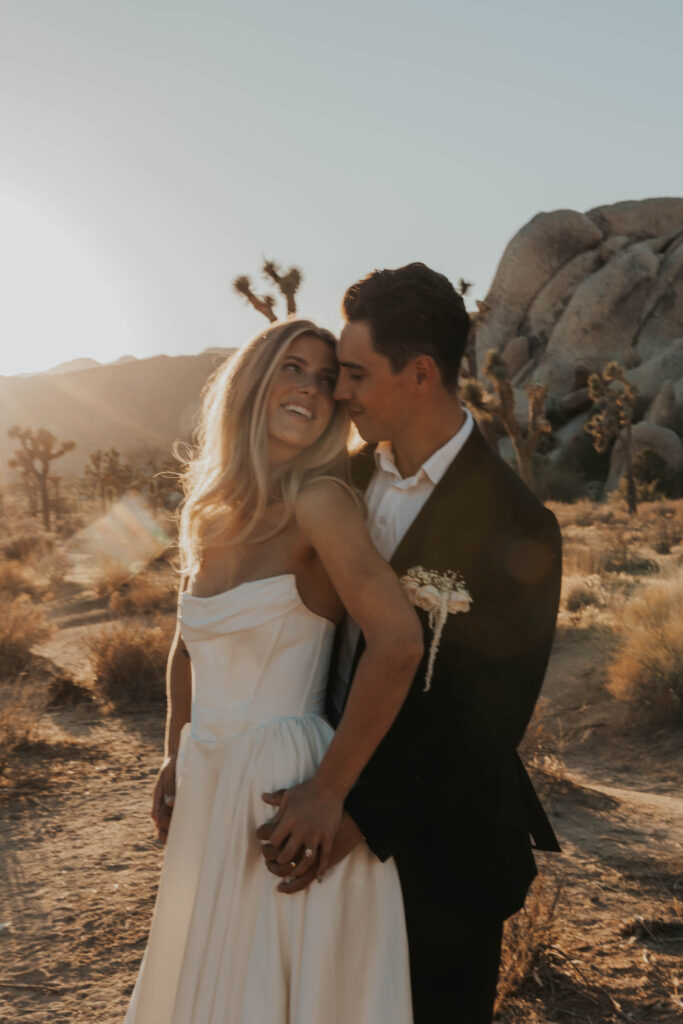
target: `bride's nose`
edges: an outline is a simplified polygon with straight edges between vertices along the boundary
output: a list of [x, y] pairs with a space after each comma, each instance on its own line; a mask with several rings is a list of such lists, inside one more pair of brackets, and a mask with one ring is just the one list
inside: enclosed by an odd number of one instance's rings
[[298, 390], [299, 390], [307, 394], [316, 394], [319, 388], [319, 383], [315, 374], [311, 373], [303, 373], [298, 383]]

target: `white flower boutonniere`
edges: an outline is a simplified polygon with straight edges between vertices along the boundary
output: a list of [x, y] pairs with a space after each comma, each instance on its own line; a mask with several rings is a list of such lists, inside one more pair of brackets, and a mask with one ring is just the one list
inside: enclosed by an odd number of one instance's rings
[[424, 692], [430, 691], [435, 660], [444, 626], [448, 615], [469, 611], [472, 602], [472, 598], [460, 574], [452, 570], [441, 573], [435, 570], [427, 570], [420, 565], [411, 568], [399, 579], [411, 603], [427, 612], [429, 625], [432, 635], [425, 681]]

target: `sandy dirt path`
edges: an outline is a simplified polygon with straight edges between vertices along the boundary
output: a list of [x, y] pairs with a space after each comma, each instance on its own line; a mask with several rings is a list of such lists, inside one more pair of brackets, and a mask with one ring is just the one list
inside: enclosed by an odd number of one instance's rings
[[[46, 741], [26, 750], [13, 789], [5, 789], [0, 815], [0, 1021], [4, 1024], [121, 1024], [146, 940], [163, 853], [149, 821], [149, 799], [163, 740], [163, 708], [122, 716], [98, 707], [81, 706], [45, 715]], [[559, 635], [546, 691], [552, 722], [560, 723], [562, 768], [537, 776], [564, 847], [556, 863], [565, 880], [551, 950], [523, 991], [506, 1005], [502, 1019], [508, 1024], [672, 1024], [683, 1015], [683, 805], [679, 781], [683, 776], [680, 735], [626, 744], [609, 732], [614, 711], [604, 698], [589, 700], [588, 675], [596, 656], [587, 641]], [[73, 670], [86, 671], [77, 654], [85, 625], [73, 623], [57, 637], [49, 654]]]

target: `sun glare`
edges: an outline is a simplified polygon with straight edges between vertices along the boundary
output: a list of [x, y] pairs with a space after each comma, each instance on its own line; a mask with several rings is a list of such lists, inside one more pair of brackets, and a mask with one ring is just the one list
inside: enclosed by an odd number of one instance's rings
[[0, 335], [3, 341], [0, 351], [0, 375], [41, 371], [68, 360], [85, 356], [104, 362], [114, 359], [132, 346], [127, 310], [117, 292], [116, 282], [93, 244], [79, 233], [78, 226], [69, 224], [27, 197], [0, 195]]

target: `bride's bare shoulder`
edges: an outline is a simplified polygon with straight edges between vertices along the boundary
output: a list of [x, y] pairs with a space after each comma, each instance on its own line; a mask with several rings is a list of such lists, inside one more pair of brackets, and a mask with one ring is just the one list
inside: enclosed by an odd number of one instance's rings
[[297, 496], [295, 503], [295, 516], [300, 523], [309, 523], [314, 519], [323, 516], [327, 519], [333, 519], [341, 515], [361, 516], [361, 501], [351, 487], [343, 481], [332, 477], [322, 477], [309, 482], [301, 490]]

